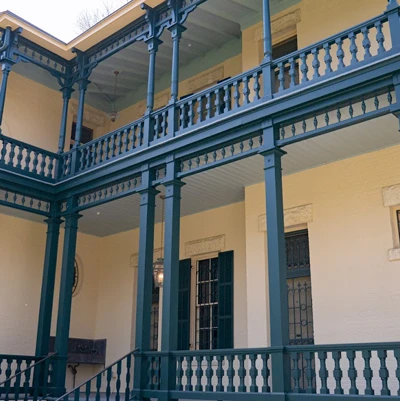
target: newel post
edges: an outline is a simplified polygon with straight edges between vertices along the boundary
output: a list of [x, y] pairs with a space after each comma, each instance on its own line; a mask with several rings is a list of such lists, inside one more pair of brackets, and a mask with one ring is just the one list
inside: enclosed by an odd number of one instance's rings
[[142, 355], [142, 352], [150, 350], [150, 336], [152, 293], [153, 269], [154, 241], [155, 207], [155, 200], [158, 193], [151, 185], [152, 179], [152, 173], [147, 166], [142, 169], [142, 190], [139, 192], [140, 196], [140, 220], [139, 243], [138, 274], [136, 313], [136, 324], [135, 347], [139, 349], [139, 353], [135, 355], [134, 368], [134, 386], [133, 395], [136, 395], [137, 399], [141, 399], [141, 391], [147, 388], [148, 377], [147, 372], [148, 366], [146, 357]]
[[264, 98], [268, 99], [272, 98], [273, 90], [273, 82], [272, 59], [272, 42], [271, 23], [270, 4], [270, 0], [263, 0], [263, 41], [264, 57], [262, 61], [263, 73], [263, 88]]
[[268, 264], [270, 319], [270, 329], [271, 347], [281, 348], [281, 352], [273, 353], [271, 357], [272, 369], [272, 385], [274, 393], [287, 393], [290, 389], [290, 365], [289, 356], [285, 353], [283, 348], [289, 344], [288, 306], [287, 293], [286, 254], [284, 228], [284, 216], [282, 184], [282, 172], [281, 159], [286, 153], [274, 145], [275, 139], [274, 128], [271, 126], [264, 129], [264, 149], [259, 152], [264, 158], [264, 169], [266, 200], [267, 234]]
[[78, 228], [78, 219], [82, 216], [75, 211], [77, 203], [76, 197], [72, 197], [67, 200], [67, 210], [65, 214], [65, 228], [63, 250], [59, 300], [58, 309], [55, 347], [58, 362], [56, 366], [55, 377], [55, 382], [57, 395], [62, 395], [65, 391], [65, 382], [67, 365], [68, 343], [71, 316], [72, 300], [72, 293], [74, 278], [74, 265], [76, 252], [76, 248]]
[[388, 4], [385, 12], [388, 18], [389, 25], [390, 29], [390, 34], [393, 48], [400, 45], [400, 28], [399, 9], [399, 5], [397, 0], [388, 0]]

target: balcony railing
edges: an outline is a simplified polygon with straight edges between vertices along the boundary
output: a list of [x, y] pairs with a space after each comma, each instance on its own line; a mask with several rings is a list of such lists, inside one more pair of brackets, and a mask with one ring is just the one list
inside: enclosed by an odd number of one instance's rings
[[4, 136], [0, 134], [0, 167], [16, 172], [50, 181], [61, 181], [96, 168], [128, 155], [152, 146], [163, 141], [231, 116], [262, 103], [327, 80], [337, 75], [347, 73], [395, 54], [399, 50], [392, 45], [393, 32], [399, 29], [399, 7], [388, 12], [310, 46], [226, 80], [212, 87], [168, 105], [102, 137], [59, 155]]
[[[307, 394], [324, 395], [331, 394], [349, 396], [359, 395], [370, 396], [400, 396], [400, 342], [394, 343], [379, 343], [291, 346], [281, 349], [271, 348], [194, 351], [179, 351], [168, 353], [176, 370], [176, 380], [175, 389], [170, 389], [173, 399], [191, 399], [236, 400], [240, 394], [245, 395], [243, 399], [266, 399], [265, 396], [274, 396], [273, 374], [281, 375], [282, 371], [275, 373], [271, 361], [274, 355], [282, 354], [290, 365], [290, 371], [285, 379], [289, 384], [289, 393], [293, 399], [296, 394]], [[143, 394], [147, 397], [157, 397], [161, 387], [161, 359], [167, 355], [159, 352], [147, 352], [140, 355], [145, 355], [148, 371], [148, 382]]]

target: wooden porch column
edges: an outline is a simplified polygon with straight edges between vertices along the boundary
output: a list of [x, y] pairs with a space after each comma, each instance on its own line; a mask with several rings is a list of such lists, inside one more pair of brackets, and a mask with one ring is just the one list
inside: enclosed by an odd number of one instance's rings
[[271, 66], [272, 58], [272, 40], [271, 25], [270, 4], [270, 0], [263, 0], [263, 41], [264, 57], [262, 62], [263, 68], [263, 86], [264, 98], [268, 99], [272, 98], [273, 86], [273, 79]]
[[1, 68], [2, 74], [0, 88], [0, 128], [1, 126], [4, 112], [6, 92], [9, 74], [14, 63], [12, 56], [12, 43], [16, 34], [17, 34], [21, 31], [19, 29], [15, 31], [11, 31], [11, 27], [7, 27], [4, 31], [3, 36], [0, 43], [0, 54], [4, 53], [5, 55], [2, 61]]
[[70, 87], [64, 87], [63, 89], [62, 87], [63, 104], [62, 115], [60, 127], [59, 141], [58, 146], [58, 152], [59, 154], [64, 152], [66, 134], [66, 130], [68, 114], [68, 108], [71, 95], [74, 90]]
[[263, 40], [264, 54], [264, 58], [265, 62], [268, 57], [271, 58], [272, 56], [272, 42], [271, 25], [270, 4], [270, 0], [263, 0]]
[[[166, 178], [164, 183], [165, 187], [165, 230], [164, 253], [164, 277], [162, 307], [162, 328], [161, 351], [165, 352], [177, 350], [178, 346], [178, 301], [179, 279], [179, 253], [180, 231], [180, 219], [181, 187], [185, 184], [175, 178], [178, 170], [178, 165], [176, 161], [172, 159], [167, 165]], [[173, 359], [167, 355], [161, 357], [161, 380], [160, 382], [162, 394], [160, 400], [170, 400], [169, 391], [175, 389], [176, 377], [176, 367]]]
[[74, 277], [74, 264], [76, 252], [76, 247], [78, 227], [78, 220], [81, 216], [77, 213], [73, 211], [76, 205], [76, 198], [70, 198], [67, 202], [67, 212], [65, 216], [65, 229], [63, 251], [59, 301], [57, 323], [55, 346], [55, 350], [57, 354], [58, 361], [55, 374], [55, 380], [57, 395], [62, 395], [65, 391], [65, 380], [67, 364], [68, 338], [69, 338], [72, 298], [72, 292]]
[[[140, 221], [138, 271], [137, 288], [135, 345], [141, 352], [150, 350], [150, 336], [151, 316], [152, 294], [153, 266], [154, 244], [155, 204], [155, 199], [158, 192], [151, 185], [152, 178], [149, 169], [142, 171], [142, 181], [143, 189], [140, 193]], [[142, 358], [140, 353], [135, 357], [134, 366], [134, 391], [138, 399], [141, 399], [141, 390], [146, 389], [148, 379], [146, 358]]]
[[82, 131], [84, 115], [85, 94], [90, 81], [86, 79], [81, 79], [78, 81], [79, 85], [79, 99], [77, 116], [76, 127], [74, 148], [76, 148], [80, 146]]
[[36, 347], [36, 356], [44, 357], [48, 355], [53, 305], [55, 279], [57, 263], [58, 246], [60, 227], [62, 221], [59, 217], [60, 205], [54, 202], [51, 206], [52, 217], [46, 220], [47, 226], [47, 231], [45, 253], [43, 275], [42, 282], [41, 297], [38, 323]]
[[8, 77], [11, 70], [11, 63], [6, 62], [4, 63], [3, 63], [1, 68], [2, 70], [2, 76], [0, 90], [0, 127], [1, 127], [3, 116], [5, 104], [6, 92], [8, 80]]
[[[282, 174], [281, 159], [285, 152], [280, 149], [273, 146], [274, 142], [274, 134], [273, 127], [269, 127], [264, 130], [264, 141], [266, 147], [271, 146], [260, 153], [264, 158], [264, 166], [266, 197], [266, 203], [268, 262], [269, 294], [270, 314], [270, 333], [271, 347], [283, 347], [289, 344], [288, 310], [286, 268], [286, 252], [285, 245], [283, 203], [282, 184]], [[289, 357], [282, 353], [273, 353], [271, 358], [272, 368], [272, 382], [273, 392], [278, 393], [285, 393], [289, 391], [290, 383], [290, 370]]]

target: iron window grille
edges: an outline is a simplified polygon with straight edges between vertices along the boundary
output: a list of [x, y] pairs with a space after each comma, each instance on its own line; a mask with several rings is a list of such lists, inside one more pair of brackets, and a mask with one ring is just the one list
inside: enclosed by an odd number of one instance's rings
[[218, 257], [201, 260], [197, 262], [196, 281], [196, 349], [204, 350], [209, 349], [217, 349], [218, 337]]

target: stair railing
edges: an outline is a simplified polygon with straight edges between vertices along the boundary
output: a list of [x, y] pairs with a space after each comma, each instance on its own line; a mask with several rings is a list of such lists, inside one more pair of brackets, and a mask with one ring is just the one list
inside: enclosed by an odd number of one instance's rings
[[[135, 349], [105, 368], [101, 371], [92, 377], [76, 387], [55, 400], [56, 401], [67, 401], [73, 393], [73, 401], [79, 401], [81, 394], [85, 400], [104, 401], [104, 398], [100, 395], [105, 392], [105, 401], [109, 401], [112, 395], [114, 394], [114, 401], [121, 401], [122, 396], [124, 401], [130, 401], [132, 366], [133, 355], [140, 349]], [[105, 384], [102, 380], [105, 375]], [[91, 393], [95, 393], [93, 398]], [[121, 388], [125, 389], [122, 393]]]
[[52, 359], [57, 353], [53, 353], [48, 356], [37, 361], [30, 365], [30, 363], [34, 360], [29, 357], [25, 359], [28, 366], [24, 369], [21, 370], [21, 365], [24, 359], [20, 359], [16, 360], [16, 369], [14, 375], [10, 376], [11, 368], [14, 358], [4, 358], [7, 362], [6, 379], [0, 382], [0, 394], [5, 401], [10, 401], [10, 394], [13, 394], [14, 400], [20, 400], [20, 395], [24, 394], [22, 400], [27, 401], [28, 399], [35, 401], [37, 400], [39, 395], [46, 396], [49, 385], [51, 386], [51, 379], [53, 367]]

